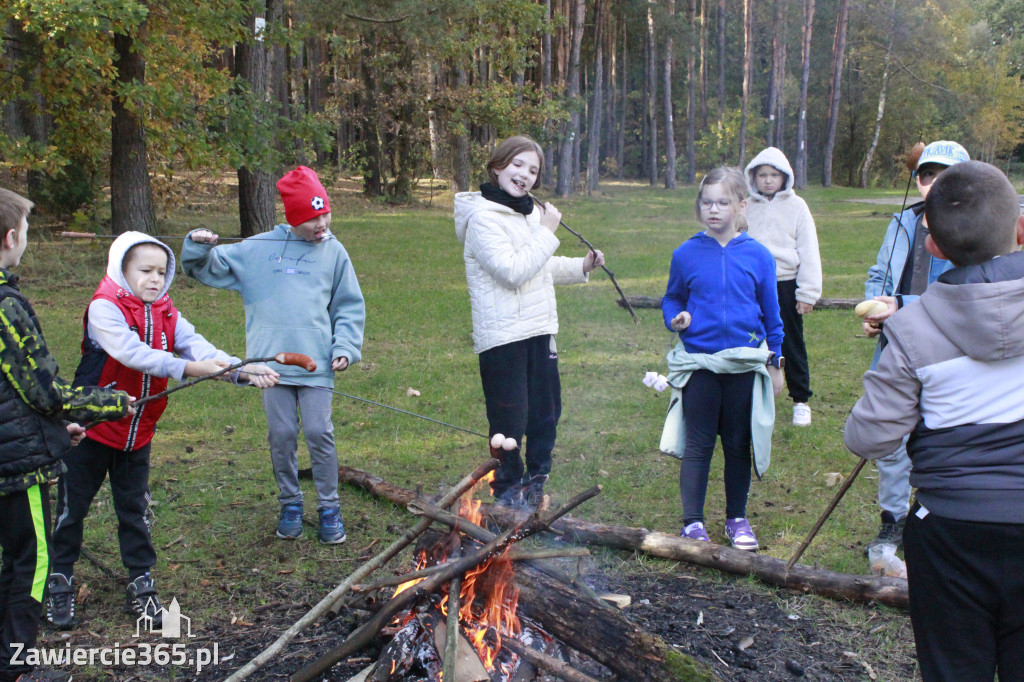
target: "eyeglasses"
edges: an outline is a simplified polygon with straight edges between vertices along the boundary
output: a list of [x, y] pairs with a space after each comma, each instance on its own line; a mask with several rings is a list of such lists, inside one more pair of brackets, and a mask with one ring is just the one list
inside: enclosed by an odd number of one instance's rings
[[713, 206], [717, 204], [718, 208], [722, 210], [728, 209], [733, 203], [731, 199], [720, 199], [716, 201], [705, 199], [701, 199], [699, 202], [699, 206], [703, 209], [708, 210]]

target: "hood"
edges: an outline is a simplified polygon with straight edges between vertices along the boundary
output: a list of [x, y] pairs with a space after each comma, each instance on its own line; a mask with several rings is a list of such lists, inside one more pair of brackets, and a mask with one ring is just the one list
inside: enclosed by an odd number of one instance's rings
[[164, 243], [153, 237], [137, 231], [128, 231], [118, 236], [110, 246], [106, 274], [120, 286], [128, 291], [133, 291], [124, 278], [122, 269], [124, 258], [129, 249], [139, 244], [150, 243], [160, 247], [167, 253], [168, 259], [164, 286], [157, 298], [158, 300], [168, 292], [173, 281], [176, 269], [176, 262], [173, 251]]
[[455, 195], [454, 204], [454, 216], [456, 236], [464, 245], [469, 222], [473, 216], [482, 211], [495, 211], [513, 214], [516, 212], [510, 208], [483, 198], [480, 192], [463, 192]]
[[754, 169], [762, 165], [770, 165], [785, 175], [784, 187], [774, 196], [779, 197], [793, 193], [793, 182], [794, 174], [791, 166], [786, 156], [780, 149], [773, 147], [767, 147], [758, 154], [747, 164], [744, 174], [751, 197], [758, 198], [763, 196], [758, 193], [753, 173]]
[[1024, 326], [1019, 322], [1024, 316], [1024, 252], [1016, 252], [978, 265], [955, 268], [945, 273], [927, 289], [919, 301], [930, 318], [941, 328], [943, 333], [970, 358], [981, 361], [994, 361], [1024, 356]]

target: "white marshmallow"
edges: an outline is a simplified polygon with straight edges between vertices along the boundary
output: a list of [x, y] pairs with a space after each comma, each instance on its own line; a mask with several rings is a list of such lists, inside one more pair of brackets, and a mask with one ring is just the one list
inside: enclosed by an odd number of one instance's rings
[[644, 385], [648, 387], [652, 387], [657, 380], [658, 376], [658, 373], [649, 371], [645, 373], [643, 380]]
[[490, 442], [490, 446], [495, 449], [501, 448], [505, 438], [503, 434], [497, 433], [491, 437]]
[[515, 449], [518, 446], [516, 440], [513, 438], [509, 437], [504, 439], [501, 445], [502, 449], [506, 451], [510, 451]]
[[659, 374], [653, 386], [656, 391], [661, 392], [667, 389], [669, 386], [667, 378], [663, 375]]

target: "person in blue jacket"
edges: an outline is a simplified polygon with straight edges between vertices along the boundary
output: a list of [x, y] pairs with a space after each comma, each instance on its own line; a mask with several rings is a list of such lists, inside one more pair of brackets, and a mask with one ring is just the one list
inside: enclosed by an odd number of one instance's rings
[[281, 539], [296, 539], [302, 536], [303, 495], [298, 482], [297, 439], [301, 422], [308, 448], [318, 501], [319, 538], [322, 543], [337, 544], [346, 541], [338, 491], [338, 460], [331, 417], [334, 374], [360, 361], [365, 319], [365, 302], [347, 251], [330, 230], [331, 210], [326, 191], [313, 170], [300, 165], [276, 183], [284, 204], [287, 223], [233, 244], [214, 247], [218, 236], [207, 229], [191, 231], [184, 242], [181, 259], [185, 273], [210, 286], [236, 290], [241, 294], [246, 314], [247, 356], [268, 358], [282, 351], [306, 354], [317, 364], [312, 374], [299, 367], [275, 365], [282, 383], [262, 392], [268, 428], [268, 439], [281, 508], [276, 534]]
[[[700, 184], [695, 211], [703, 229], [673, 251], [667, 288], [661, 304], [665, 325], [679, 335], [681, 347], [669, 354], [670, 370], [678, 366], [691, 368], [681, 389], [682, 417], [685, 423], [685, 446], [679, 475], [684, 518], [683, 538], [709, 541], [704, 522], [704, 509], [711, 459], [717, 438], [721, 437], [725, 459], [726, 533], [734, 548], [755, 551], [759, 545], [745, 514], [751, 475], [752, 413], [759, 377], [770, 380], [769, 401], [780, 394], [783, 384], [780, 350], [784, 336], [777, 295], [775, 259], [767, 248], [739, 229], [746, 205], [747, 189], [743, 174], [738, 168], [722, 167], [707, 174]], [[774, 403], [766, 407], [774, 417]]]
[[[887, 310], [877, 315], [865, 317], [861, 325], [867, 338], [876, 338], [881, 334], [883, 323], [900, 308], [917, 300], [922, 292], [944, 272], [953, 267], [951, 263], [927, 252], [924, 245], [927, 234], [924, 205], [932, 183], [945, 168], [970, 159], [967, 151], [958, 143], [950, 141], [937, 141], [925, 146], [913, 175], [922, 200], [894, 216], [887, 229], [874, 266], [870, 267], [865, 285], [865, 298], [881, 300], [887, 304]], [[911, 466], [904, 443], [890, 455], [876, 460], [878, 471], [878, 500], [881, 511], [881, 524], [877, 536], [865, 545], [865, 554], [874, 546], [885, 544], [902, 545], [902, 533], [910, 503], [911, 487], [909, 482]], [[870, 366], [871, 371], [877, 368], [882, 346], [878, 343]]]

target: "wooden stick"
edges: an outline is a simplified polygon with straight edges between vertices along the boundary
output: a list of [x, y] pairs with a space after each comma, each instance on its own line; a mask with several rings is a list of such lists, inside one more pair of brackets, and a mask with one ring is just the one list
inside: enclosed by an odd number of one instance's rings
[[861, 459], [837, 491], [831, 502], [819, 518], [816, 523], [792, 557], [786, 565], [786, 572], [790, 571], [814, 538], [824, 523], [829, 517], [852, 484], [868, 460]]
[[[590, 556], [589, 549], [583, 548], [527, 549], [513, 546], [506, 554], [506, 558], [512, 561], [529, 561], [552, 558], [565, 557], [581, 557]], [[366, 585], [352, 585], [351, 592], [371, 592], [386, 587], [395, 586], [416, 579], [428, 577], [442, 570], [453, 559], [449, 556], [449, 562], [421, 569], [400, 575], [386, 577]]]
[[[502, 647], [506, 647], [538, 668], [546, 670], [555, 676], [568, 682], [598, 682], [593, 678], [576, 670], [566, 663], [526, 645], [513, 638], [502, 638]], [[445, 675], [444, 679], [454, 679]]]
[[[613, 272], [608, 269], [604, 264], [600, 266], [609, 277], [620, 297], [619, 301], [619, 305], [625, 307], [630, 314], [635, 324], [639, 325], [640, 321], [621, 288], [616, 279]], [[596, 248], [580, 233], [572, 229], [563, 221], [559, 219], [559, 224], [565, 229], [580, 240], [591, 251], [596, 251]], [[530, 193], [531, 200], [544, 211], [543, 203]]]
[[457, 668], [460, 630], [459, 625], [460, 595], [462, 580], [462, 574], [456, 574], [449, 583], [449, 591], [447, 607], [448, 611], [446, 625], [446, 645], [443, 657], [443, 680], [457, 680]]
[[447, 569], [396, 595], [365, 623], [357, 629], [341, 644], [292, 675], [292, 682], [312, 682], [339, 661], [364, 648], [393, 617], [421, 594], [429, 594], [456, 575], [460, 575], [499, 554], [512, 544], [538, 532], [578, 505], [600, 493], [602, 486], [594, 486], [542, 518], [534, 514], [526, 522], [507, 531], [464, 558], [446, 564]]
[[[225, 682], [240, 682], [271, 660], [297, 635], [327, 611], [353, 585], [389, 561], [430, 527], [431, 519], [423, 519], [385, 549], [360, 567], [326, 596], [304, 616], [287, 629], [276, 641], [228, 678]], [[442, 497], [439, 503], [446, 506], [470, 489], [482, 478], [499, 466], [500, 462], [495, 459], [491, 459], [466, 476]]]

